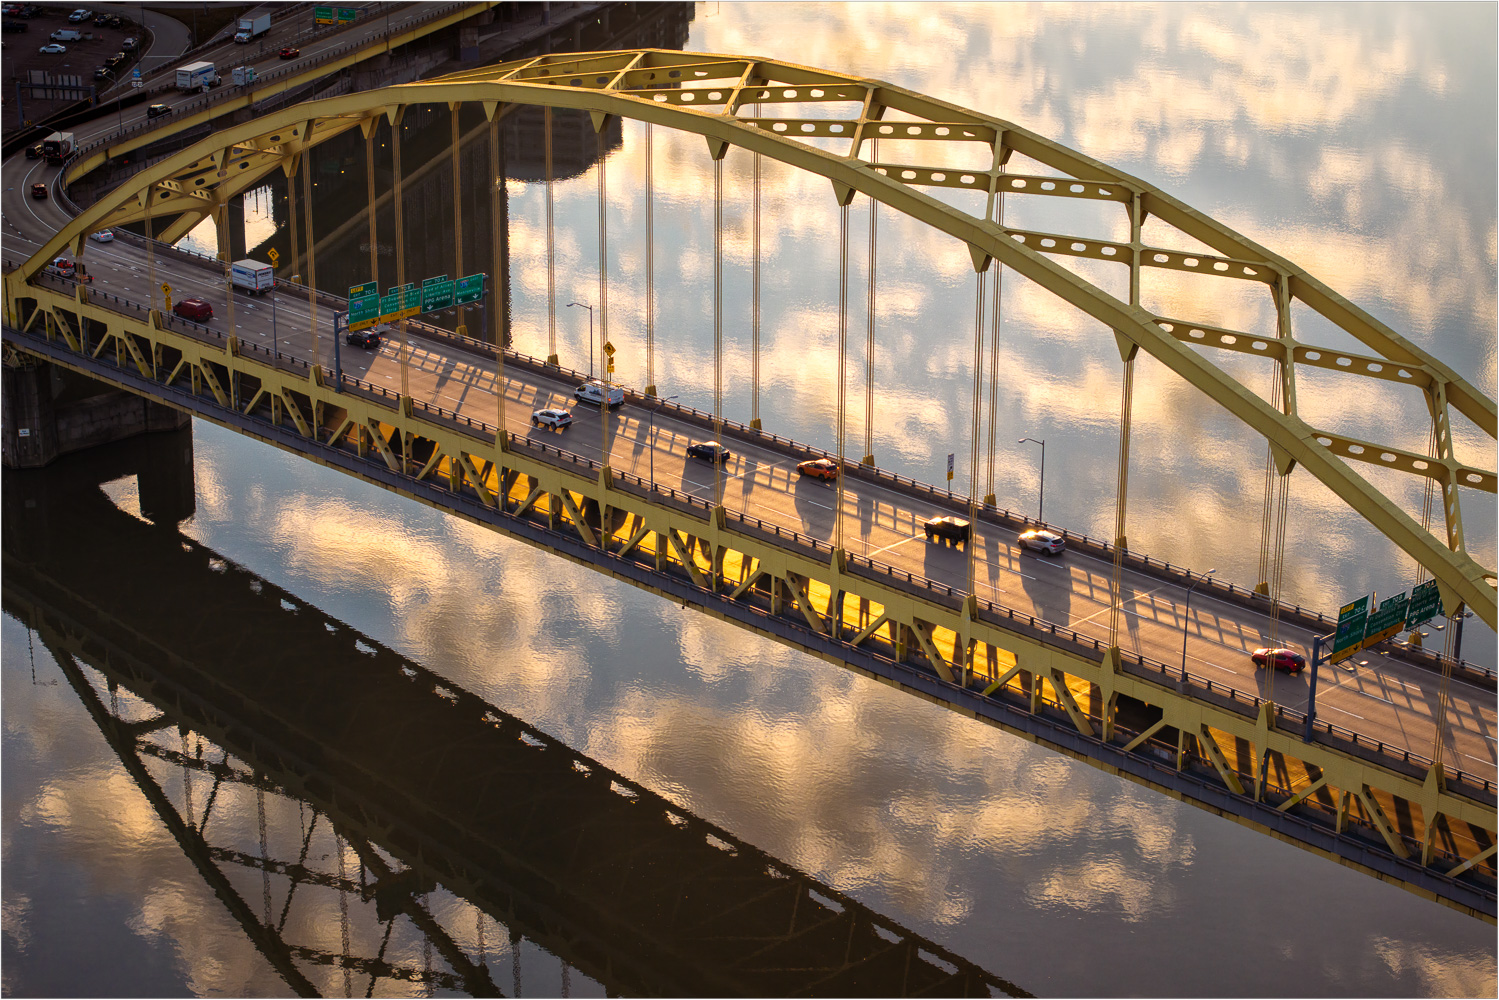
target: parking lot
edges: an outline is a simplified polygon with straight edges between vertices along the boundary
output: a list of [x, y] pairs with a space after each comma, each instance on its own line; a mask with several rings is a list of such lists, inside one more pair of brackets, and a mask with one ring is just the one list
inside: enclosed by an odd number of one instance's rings
[[[79, 97], [33, 95], [29, 88], [22, 86], [17, 98], [17, 81], [26, 81], [30, 70], [43, 70], [55, 76], [71, 74], [80, 78], [84, 87], [92, 86], [100, 97], [119, 81], [127, 80], [139, 57], [139, 45], [104, 79], [95, 79], [95, 73], [109, 58], [122, 50], [124, 39], [132, 36], [143, 42], [140, 27], [135, 21], [124, 18], [118, 27], [96, 25], [91, 18], [80, 23], [70, 23], [67, 15], [79, 8], [70, 6], [6, 4], [4, 18], [6, 29], [3, 35], [5, 73], [3, 101], [3, 126], [7, 131], [27, 120], [39, 120], [75, 102]], [[83, 36], [81, 40], [58, 42], [67, 50], [60, 54], [44, 54], [38, 50], [51, 43], [50, 35], [59, 30], [75, 30]], [[25, 17], [18, 13], [24, 7], [33, 8], [32, 17]]]

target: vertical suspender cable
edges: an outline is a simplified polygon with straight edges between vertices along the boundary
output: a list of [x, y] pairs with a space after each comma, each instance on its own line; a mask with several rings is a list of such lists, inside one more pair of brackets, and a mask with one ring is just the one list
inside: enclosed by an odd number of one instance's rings
[[547, 276], [548, 352], [547, 363], [556, 366], [558, 362], [556, 335], [555, 253], [554, 220], [553, 163], [552, 109], [546, 106], [543, 110], [544, 126], [544, 143], [547, 243]]
[[[713, 426], [716, 451], [722, 448], [723, 343], [722, 330], [723, 186], [723, 158], [714, 159], [714, 406]], [[724, 463], [715, 456], [714, 503], [716, 507], [723, 504], [723, 481]]]
[[836, 422], [837, 470], [833, 548], [843, 549], [843, 510], [845, 491], [846, 415], [846, 365], [849, 231], [849, 206], [843, 205], [840, 209], [840, 250], [837, 371], [837, 417]]
[[[453, 180], [452, 202], [453, 206], [455, 267], [454, 280], [464, 276], [463, 251], [463, 232], [461, 198], [462, 187], [460, 150], [459, 115], [461, 105], [457, 102], [450, 102], [451, 133], [451, 161]], [[457, 307], [457, 326], [460, 333], [468, 332], [464, 320], [465, 309], [461, 305]]]
[[[761, 154], [756, 151], [753, 156], [752, 210], [752, 292], [751, 315], [752, 350], [752, 391], [751, 426], [757, 430], [762, 426], [759, 412], [761, 311], [760, 306], [761, 276]], [[757, 104], [757, 118], [760, 112]]]
[[[1131, 433], [1134, 364], [1138, 351], [1138, 346], [1118, 338], [1122, 358], [1124, 363], [1121, 396], [1120, 437], [1117, 465], [1116, 492], [1116, 519], [1110, 599], [1110, 645], [1117, 648], [1122, 620], [1122, 579], [1124, 554], [1127, 548], [1127, 508], [1129, 457]], [[1139, 194], [1135, 193], [1129, 205], [1131, 250], [1130, 261], [1130, 302], [1134, 307], [1140, 304], [1140, 288], [1143, 210]]]
[[299, 264], [298, 247], [299, 243], [298, 236], [299, 232], [298, 215], [296, 203], [296, 170], [307, 155], [304, 151], [293, 156], [293, 171], [287, 175], [287, 203], [289, 227], [289, 243], [288, 266], [290, 273], [299, 277], [301, 273]]
[[[398, 287], [404, 286], [405, 270], [404, 249], [403, 182], [401, 152], [402, 115], [398, 115], [391, 125], [392, 138], [394, 237], [396, 261], [396, 282]], [[403, 398], [409, 397], [409, 383], [408, 360], [409, 350], [405, 318], [396, 323], [401, 343], [398, 351], [401, 377], [401, 394]], [[407, 461], [405, 454], [406, 443], [403, 438], [403, 472]], [[311, 246], [311, 234], [309, 230], [309, 262]]]
[[[598, 285], [599, 305], [599, 338], [601, 354], [606, 354], [602, 346], [608, 343], [607, 328], [607, 201], [606, 156], [604, 131], [602, 127], [596, 132], [598, 161], [597, 171], [598, 205], [599, 263]], [[603, 439], [601, 465], [609, 465], [610, 454], [609, 433], [610, 425], [608, 399], [608, 392], [606, 388], [605, 405], [600, 410]], [[606, 387], [612, 384], [612, 355], [601, 359], [600, 369]]]
[[315, 241], [313, 221], [312, 172], [309, 161], [303, 163], [303, 186], [307, 258], [307, 270], [306, 279], [308, 290], [311, 351], [309, 362], [315, 366], [320, 364], [318, 337], [318, 321], [314, 250]]
[[[505, 197], [505, 179], [500, 170], [500, 150], [499, 115], [497, 111], [489, 124], [490, 181], [492, 256], [491, 266], [496, 272], [496, 279], [490, 283], [490, 292], [499, 292], [498, 274], [501, 258], [501, 244], [506, 234], [503, 230], [502, 203]], [[505, 407], [506, 389], [505, 364], [505, 346], [500, 330], [504, 309], [503, 302], [495, 302], [493, 342], [496, 346], [496, 365], [495, 388], [497, 412], [497, 450], [504, 450], [507, 444], [507, 433]], [[492, 335], [487, 329], [483, 334], [486, 340]], [[500, 501], [502, 508], [504, 502], [502, 497]]]
[[654, 260], [653, 237], [653, 125], [646, 122], [645, 132], [646, 212], [646, 394], [652, 396], [657, 395], [656, 382], [654, 372]]
[[370, 127], [365, 134], [367, 196], [369, 219], [369, 233], [370, 281], [378, 283], [379, 277], [377, 235], [377, 209], [374, 156], [374, 139], [375, 127]]
[[[995, 259], [995, 279], [991, 312], [991, 330], [987, 437], [988, 437], [986, 485], [984, 504], [994, 508], [997, 504], [995, 489], [995, 471], [997, 411], [998, 352], [1001, 332], [1003, 264]], [[997, 222], [1002, 229], [1004, 220], [1004, 195], [1002, 189], [997, 198]], [[1005, 170], [1002, 164], [1001, 173]]]
[[[874, 413], [874, 362], [876, 319], [877, 263], [877, 229], [878, 201], [870, 197], [868, 269], [867, 326], [865, 405], [865, 437], [862, 464], [873, 466], [872, 432]], [[872, 160], [878, 162], [878, 138], [872, 141]]]
[[[977, 271], [975, 291], [975, 337], [973, 367], [973, 391], [971, 399], [971, 428], [968, 504], [969, 536], [965, 546], [967, 594], [975, 595], [976, 577], [975, 548], [978, 479], [979, 471], [979, 439], [981, 423], [983, 372], [982, 364], [984, 316], [984, 297], [987, 274], [987, 261], [985, 269]], [[954, 649], [954, 660], [963, 655], [965, 667], [967, 651]]]

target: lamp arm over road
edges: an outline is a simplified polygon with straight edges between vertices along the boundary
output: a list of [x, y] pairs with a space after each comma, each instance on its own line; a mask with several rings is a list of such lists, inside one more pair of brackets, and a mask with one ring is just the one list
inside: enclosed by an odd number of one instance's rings
[[1181, 676], [1184, 683], [1187, 675], [1186, 665], [1188, 629], [1190, 608], [1190, 600], [1192, 591], [1209, 577], [1216, 573], [1216, 567], [1205, 572], [1201, 578], [1190, 584], [1187, 589], [1182, 622], [1183, 640]]

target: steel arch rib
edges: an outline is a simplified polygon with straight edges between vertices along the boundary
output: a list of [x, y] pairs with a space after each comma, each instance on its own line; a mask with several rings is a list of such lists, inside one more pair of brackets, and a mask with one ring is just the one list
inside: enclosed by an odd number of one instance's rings
[[[992, 204], [1005, 149], [1021, 153], [1069, 175], [1053, 181], [1113, 185], [1142, 208], [1240, 265], [1259, 270], [1254, 280], [1283, 282], [1291, 298], [1299, 299], [1377, 352], [1379, 362], [1421, 369], [1428, 401], [1440, 398], [1439, 418], [1450, 403], [1492, 438], [1499, 423], [1495, 402], [1457, 373], [1298, 267], [1137, 178], [1008, 122], [885, 83], [782, 62], [737, 56], [648, 50], [545, 56], [298, 105], [216, 133], [138, 175], [73, 220], [11, 277], [27, 281], [48, 259], [102, 224], [139, 216], [139, 193], [174, 180], [183, 170], [204, 169], [217, 153], [239, 146], [284, 159], [321, 140], [307, 135], [317, 123], [331, 135], [367, 118], [410, 104], [479, 103], [492, 116], [501, 105], [537, 105], [572, 109], [639, 120], [706, 137], [711, 150], [734, 145], [828, 178], [841, 197], [858, 191], [968, 244], [977, 263], [998, 260], [1135, 343], [1267, 439], [1283, 459], [1297, 462], [1439, 580], [1449, 607], [1462, 600], [1492, 627], [1499, 626], [1493, 571], [1484, 569], [1462, 549], [1458, 475], [1471, 472], [1447, 452], [1431, 458], [1427, 474], [1443, 486], [1453, 548], [1443, 544], [1335, 454], [1295, 412], [1281, 412], [1163, 329], [1159, 318], [1096, 287], [993, 222], [959, 210], [916, 188], [915, 183], [944, 184], [939, 172], [982, 178]], [[895, 178], [896, 168], [822, 150], [737, 116], [740, 105], [756, 102], [755, 92], [796, 88], [800, 100], [863, 101], [858, 121], [782, 119], [822, 137], [848, 138], [856, 154], [889, 109], [915, 117], [895, 124], [964, 130], [955, 140], [988, 142], [995, 155], [992, 169], [920, 168], [912, 184]], [[224, 187], [203, 186], [220, 202], [234, 195], [257, 170], [224, 179]], [[153, 213], [176, 214], [180, 201], [153, 198]], [[1290, 362], [1295, 339], [1248, 335], [1276, 343]], [[1493, 473], [1467, 477], [1491, 489]], [[290, 129], [294, 135], [272, 143], [266, 137]], [[847, 135], [826, 131], [834, 122], [849, 129]]]

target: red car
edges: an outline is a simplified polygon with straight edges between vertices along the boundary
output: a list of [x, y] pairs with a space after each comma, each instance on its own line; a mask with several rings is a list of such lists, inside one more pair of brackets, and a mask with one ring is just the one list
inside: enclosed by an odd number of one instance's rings
[[1306, 659], [1304, 655], [1287, 648], [1258, 648], [1251, 654], [1251, 658], [1257, 667], [1271, 666], [1275, 669], [1282, 670], [1293, 674], [1301, 672], [1306, 666]]
[[297, 58], [300, 54], [300, 50], [298, 47], [288, 46], [280, 49], [280, 59], [292, 59]]
[[802, 462], [797, 465], [797, 470], [800, 474], [829, 481], [836, 481], [838, 474], [837, 461], [826, 458], [821, 458]]
[[193, 297], [181, 300], [173, 306], [173, 311], [177, 316], [200, 322], [205, 322], [213, 318], [213, 311], [211, 305], [201, 298]]

